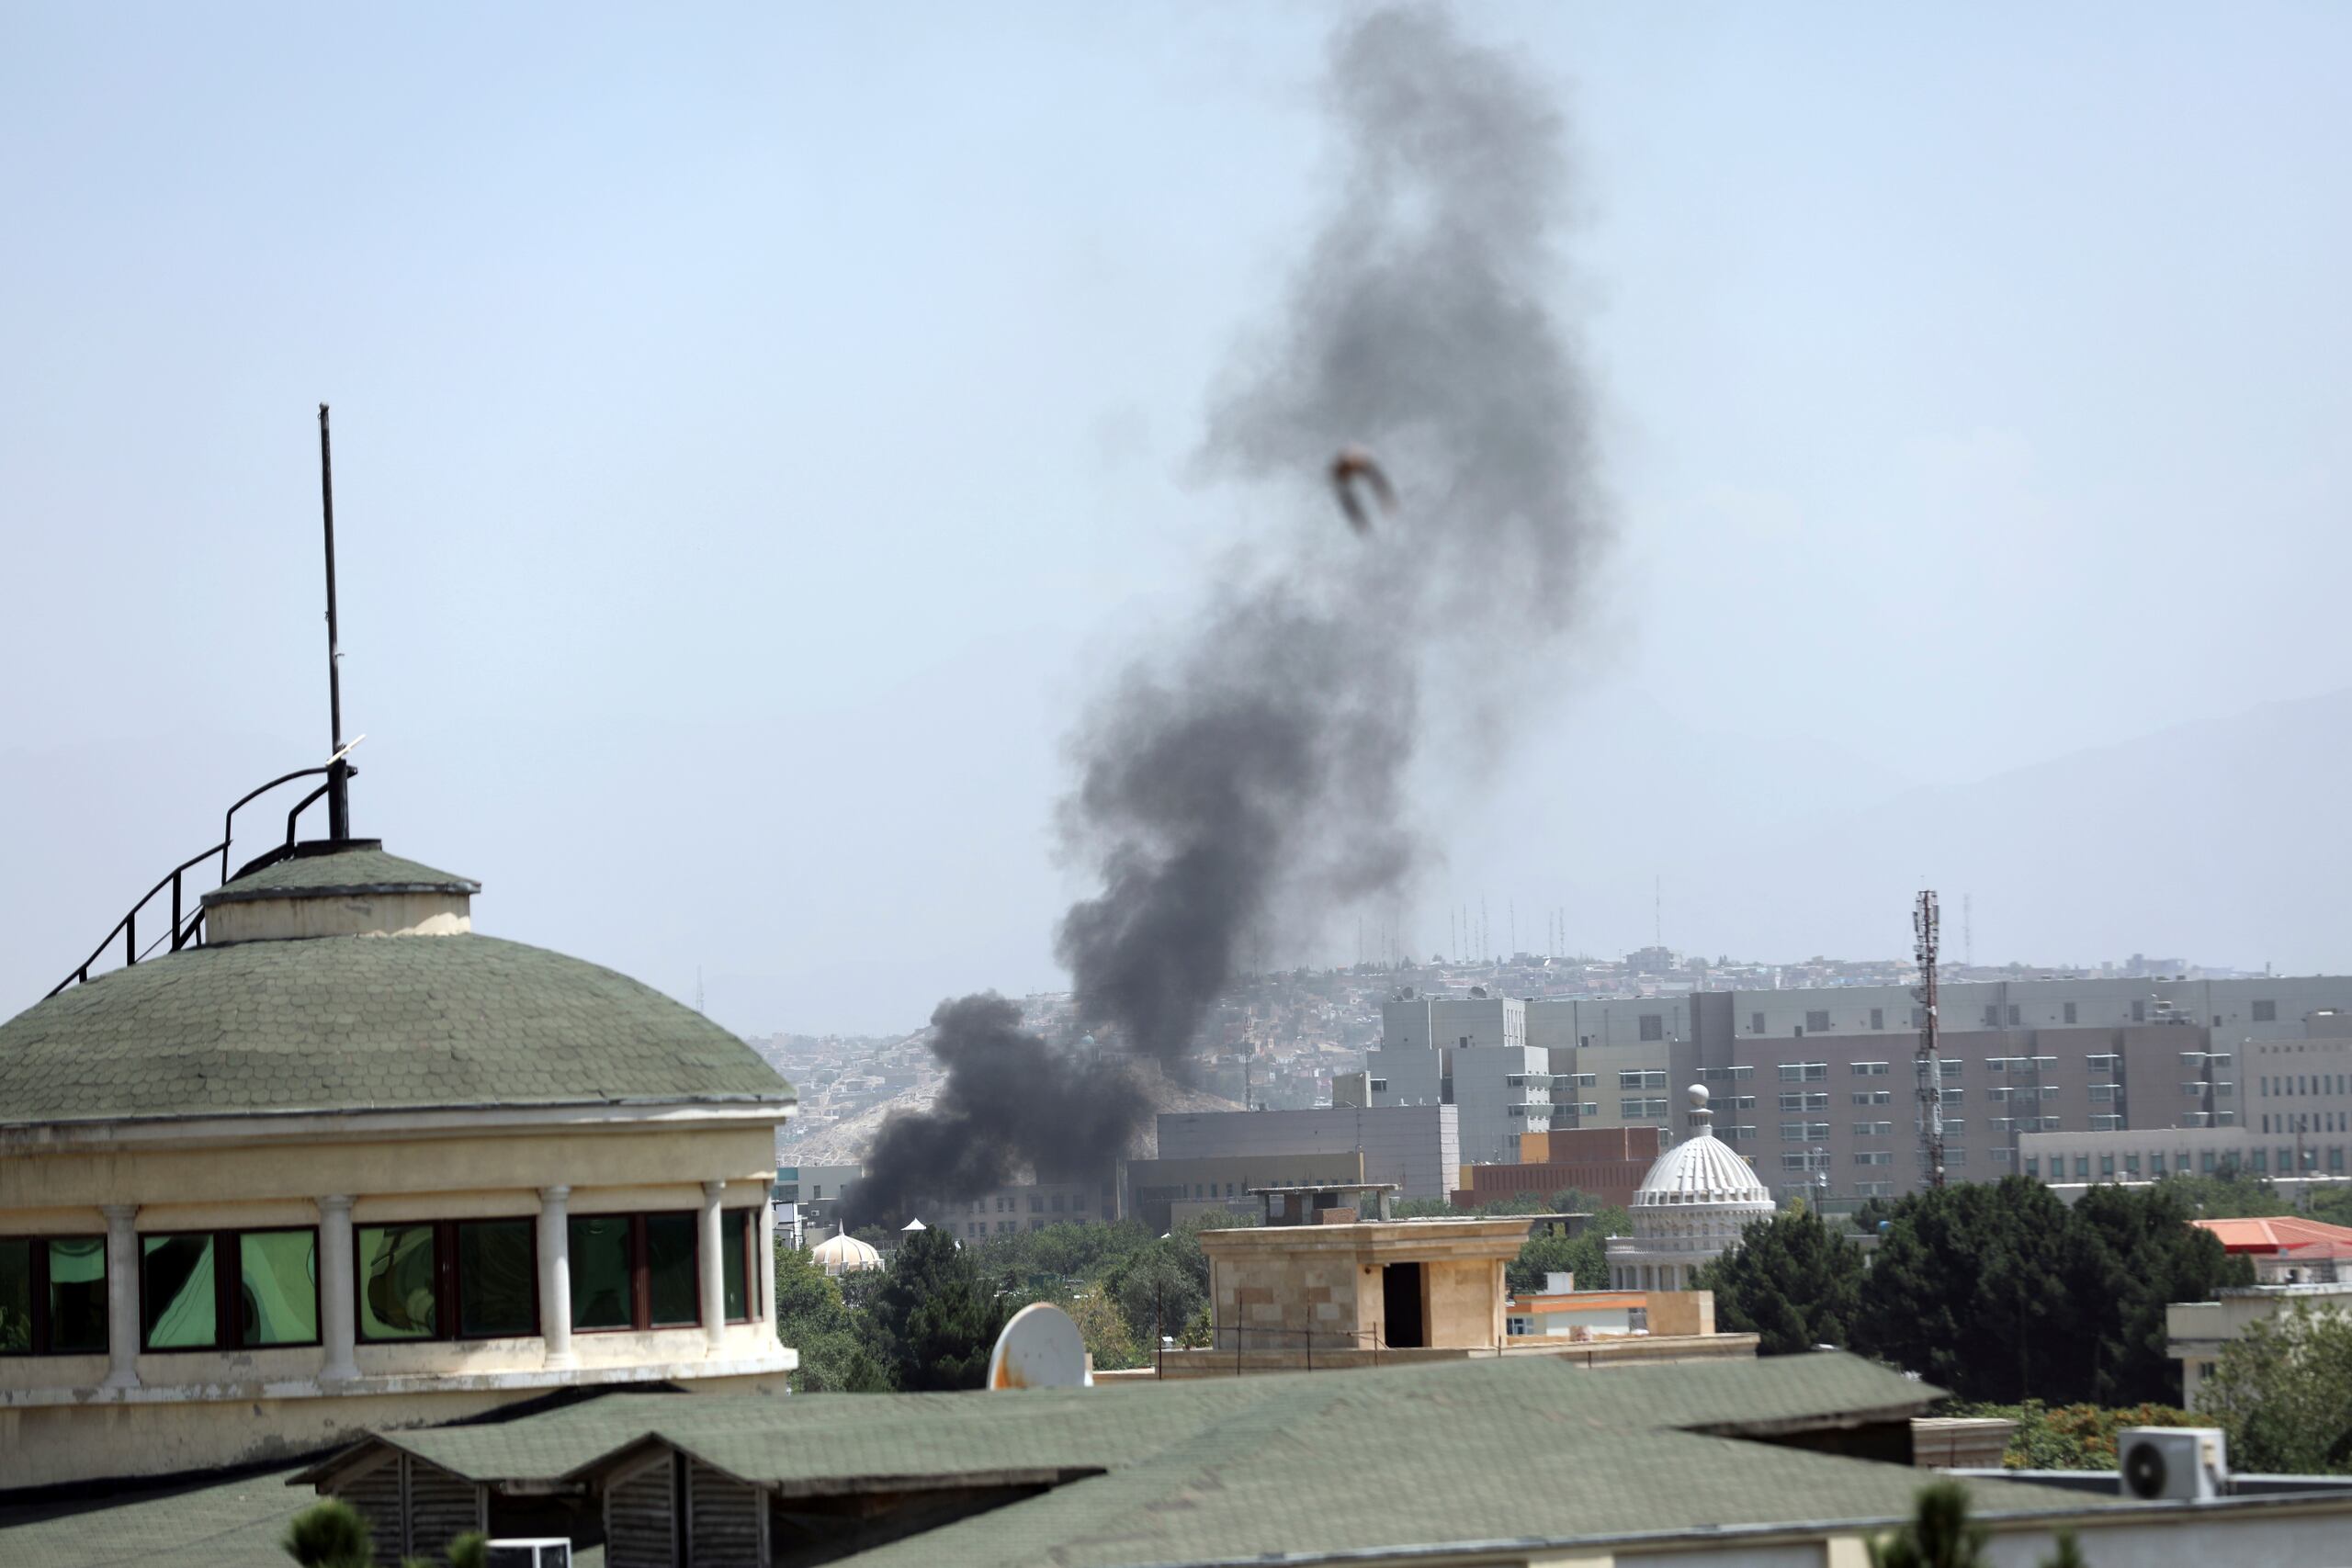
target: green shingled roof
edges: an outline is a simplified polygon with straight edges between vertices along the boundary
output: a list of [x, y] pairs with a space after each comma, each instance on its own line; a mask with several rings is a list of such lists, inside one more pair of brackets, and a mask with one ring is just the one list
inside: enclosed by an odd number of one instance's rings
[[478, 893], [480, 883], [385, 852], [378, 840], [351, 840], [353, 847], [334, 852], [301, 852], [235, 879], [203, 897], [205, 906], [252, 899], [309, 896], [317, 897], [414, 892]]
[[520, 943], [476, 935], [334, 937], [191, 949], [113, 972], [51, 998], [0, 1026], [0, 1125], [189, 1115], [626, 1101], [790, 1102], [792, 1089], [738, 1038], [673, 999], [609, 969]]
[[[843, 1560], [866, 1568], [1136, 1567], [1512, 1540], [1561, 1541], [1813, 1521], [1893, 1521], [1907, 1516], [1925, 1475], [1910, 1468], [1713, 1434], [1908, 1418], [1940, 1393], [1850, 1355], [1820, 1355], [1595, 1371], [1539, 1356], [1116, 1388], [977, 1394], [763, 1396], [674, 1393], [615, 1394], [539, 1416], [378, 1438], [473, 1481], [544, 1483], [591, 1476], [654, 1437], [732, 1476], [795, 1495], [1058, 1480], [1046, 1492]], [[2104, 1500], [2015, 1483], [1969, 1482], [1979, 1515], [2098, 1509]]]
[[[292, 1562], [280, 1544], [293, 1516], [318, 1500], [307, 1491], [288, 1489], [283, 1471], [193, 1488], [167, 1482], [142, 1489], [138, 1482], [116, 1483], [103, 1499], [83, 1498], [33, 1506], [0, 1504], [0, 1561], [14, 1568], [269, 1568]], [[573, 1568], [604, 1568], [604, 1549], [596, 1545], [575, 1552]]]

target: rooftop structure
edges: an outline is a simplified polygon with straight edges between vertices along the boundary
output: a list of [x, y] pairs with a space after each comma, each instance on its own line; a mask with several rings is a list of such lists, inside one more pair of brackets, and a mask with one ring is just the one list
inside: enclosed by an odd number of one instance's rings
[[843, 1274], [876, 1270], [885, 1267], [880, 1253], [871, 1245], [842, 1231], [816, 1245], [811, 1250], [811, 1259], [829, 1277], [838, 1278]]
[[[494, 1534], [565, 1535], [616, 1568], [651, 1561], [770, 1564], [823, 1559], [855, 1568], [1201, 1565], [1248, 1562], [1385, 1568], [1409, 1563], [1862, 1562], [1864, 1542], [1910, 1517], [1921, 1475], [1910, 1467], [1912, 1426], [1939, 1391], [1842, 1354], [1587, 1373], [1556, 1358], [1395, 1368], [1349, 1375], [1205, 1380], [1140, 1397], [1085, 1390], [757, 1399], [620, 1394], [496, 1424], [373, 1435], [272, 1486], [247, 1480], [153, 1501], [100, 1502], [9, 1531], [7, 1545], [44, 1568], [92, 1568], [132, 1559], [150, 1568], [269, 1561], [287, 1516], [318, 1491], [345, 1497], [371, 1519], [382, 1561], [441, 1551], [454, 1525], [484, 1522]], [[1973, 1514], [1991, 1529], [1993, 1562], [2042, 1562], [2058, 1529], [2075, 1530], [2091, 1562], [2326, 1562], [2352, 1513], [2343, 1492], [2147, 1504], [1994, 1479], [1963, 1479]], [[1539, 1470], [1573, 1484], [1530, 1484]]]
[[796, 1359], [776, 1343], [766, 1278], [774, 1131], [793, 1107], [792, 1090], [745, 1045], [694, 1011], [608, 969], [471, 931], [472, 881], [401, 859], [358, 840], [299, 846], [205, 897], [203, 941], [62, 989], [0, 1027], [0, 1440], [13, 1486], [249, 1461], [368, 1427], [451, 1419], [562, 1387], [651, 1381], [740, 1388], [781, 1380]]
[[2299, 1215], [2253, 1218], [2207, 1219], [2191, 1222], [2219, 1237], [2229, 1254], [2253, 1258], [2258, 1284], [2285, 1284], [2352, 1282], [2352, 1228], [2325, 1224]]
[[1774, 1200], [1744, 1160], [1713, 1134], [1708, 1091], [1702, 1084], [1689, 1088], [1690, 1134], [1661, 1154], [1634, 1194], [1630, 1212], [1634, 1234], [1631, 1238], [1611, 1238], [1607, 1251], [1614, 1287], [1621, 1290], [1688, 1290], [1697, 1270], [1736, 1246], [1747, 1225], [1775, 1213]]

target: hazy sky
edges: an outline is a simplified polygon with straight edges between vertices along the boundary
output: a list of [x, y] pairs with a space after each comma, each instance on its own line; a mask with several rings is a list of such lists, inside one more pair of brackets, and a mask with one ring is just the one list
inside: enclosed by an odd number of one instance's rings
[[[1051, 924], [1078, 885], [1052, 859], [1064, 734], [1100, 678], [1264, 519], [1193, 475], [1208, 389], [1280, 291], [1330, 191], [1316, 89], [1331, 10], [1182, 6], [501, 8], [73, 7], [0, 2], [0, 1012], [39, 996], [161, 870], [209, 840], [230, 797], [325, 751], [314, 404], [334, 404], [348, 728], [368, 733], [354, 815], [398, 852], [482, 878], [481, 929], [599, 958], [684, 997], [706, 970], [715, 1013], [744, 1030], [906, 1027], [951, 990], [1052, 987]], [[1586, 226], [1558, 296], [1584, 323], [1623, 537], [1574, 656], [1529, 664], [1516, 744], [1430, 766], [1425, 812], [1447, 861], [1403, 923], [1421, 951], [1443, 944], [1447, 904], [1486, 895], [1498, 946], [1515, 900], [1522, 948], [1562, 905], [1576, 945], [1609, 953], [1648, 941], [1661, 872], [1669, 942], [1772, 957], [1906, 947], [1901, 886], [1969, 876], [1891, 846], [1883, 883], [1822, 887], [1785, 919], [1716, 899], [1707, 867], [1921, 786], [1951, 787], [2195, 719], [2352, 685], [2342, 618], [2352, 355], [2351, 10], [2131, 5], [1951, 8], [1476, 6], [1464, 23], [1556, 79], [1574, 126]], [[1979, 958], [2180, 952], [2216, 962], [2352, 965], [2334, 939], [2212, 916], [2253, 889], [2148, 902], [2051, 935], [1978, 884]], [[2180, 832], [2275, 829], [2252, 788]], [[2332, 817], [2309, 874], [2333, 889], [2349, 868]], [[1353, 917], [1294, 955], [1353, 957]]]

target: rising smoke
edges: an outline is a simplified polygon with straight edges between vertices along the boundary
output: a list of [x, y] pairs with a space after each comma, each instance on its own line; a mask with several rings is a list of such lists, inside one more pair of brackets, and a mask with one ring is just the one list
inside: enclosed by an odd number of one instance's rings
[[[1555, 243], [1571, 213], [1562, 118], [1549, 96], [1506, 55], [1463, 40], [1442, 12], [1373, 12], [1349, 24], [1332, 44], [1327, 104], [1344, 163], [1330, 214], [1289, 289], [1280, 326], [1247, 354], [1212, 405], [1201, 468], [1298, 500], [1290, 529], [1212, 586], [1201, 615], [1175, 643], [1139, 660], [1096, 704], [1072, 740], [1080, 775], [1061, 813], [1065, 844], [1100, 873], [1100, 892], [1069, 909], [1057, 935], [1081, 1018], [1106, 1040], [1183, 1076], [1204, 1016], [1235, 975], [1249, 943], [1272, 927], [1314, 929], [1348, 903], [1404, 892], [1422, 857], [1406, 799], [1417, 740], [1432, 713], [1492, 732], [1512, 688], [1573, 624], [1590, 559], [1609, 536], [1593, 475], [1587, 390], [1566, 332], [1549, 306], [1564, 277]], [[943, 1004], [932, 1021], [947, 1079], [934, 1110], [886, 1123], [854, 1197], [859, 1224], [998, 1186], [1022, 1171], [1092, 1177], [1125, 1151], [1149, 1106], [1128, 1075], [1023, 1032], [1013, 1004], [985, 995]], [[1400, 493], [1399, 512], [1361, 540], [1339, 525], [1326, 483], [1332, 454], [1359, 441], [1378, 454]]]

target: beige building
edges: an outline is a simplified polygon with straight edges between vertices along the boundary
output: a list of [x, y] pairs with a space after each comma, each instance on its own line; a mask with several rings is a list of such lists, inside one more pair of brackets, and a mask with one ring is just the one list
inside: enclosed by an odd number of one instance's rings
[[1141, 1371], [1095, 1372], [1097, 1384], [1114, 1386], [1177, 1379], [1378, 1366], [1410, 1361], [1527, 1355], [1566, 1355], [1591, 1365], [1755, 1356], [1756, 1336], [1713, 1333], [1712, 1299], [1703, 1293], [1630, 1292], [1619, 1303], [1646, 1316], [1639, 1333], [1629, 1317], [1618, 1335], [1514, 1334], [1504, 1270], [1524, 1246], [1533, 1216], [1399, 1220], [1360, 1217], [1385, 1212], [1389, 1193], [1382, 1183], [1261, 1190], [1268, 1223], [1200, 1232], [1211, 1273], [1211, 1344], [1199, 1348], [1161, 1348]]
[[687, 1009], [615, 972], [471, 931], [472, 882], [386, 854], [372, 840], [302, 845], [205, 897], [201, 942], [64, 989], [0, 1027], [0, 1450], [14, 1486], [211, 1468], [311, 1450], [360, 1431], [444, 1422], [566, 1388], [658, 1382], [691, 1389], [780, 1390], [797, 1358], [776, 1341], [769, 1291], [775, 1134], [794, 1105], [791, 1089], [740, 1041]]
[[2299, 1303], [2319, 1312], [2352, 1313], [2352, 1284], [2270, 1285], [2219, 1290], [2213, 1301], [2170, 1303], [2166, 1309], [2167, 1355], [2182, 1363], [2183, 1408], [2196, 1411], [2200, 1389], [2229, 1344], [2256, 1322], [2265, 1321]]

